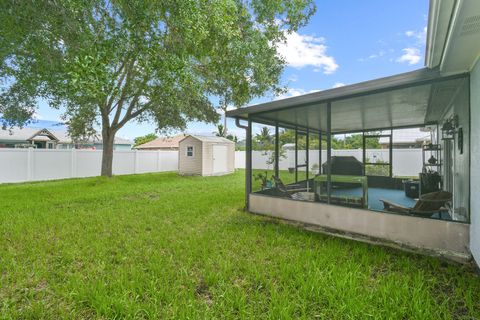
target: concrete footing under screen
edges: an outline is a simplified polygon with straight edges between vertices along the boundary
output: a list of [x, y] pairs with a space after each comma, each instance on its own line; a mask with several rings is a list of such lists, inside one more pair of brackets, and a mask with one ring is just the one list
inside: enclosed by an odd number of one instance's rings
[[431, 219], [352, 208], [313, 202], [301, 201], [254, 194], [249, 195], [249, 212], [305, 224], [308, 229], [371, 243], [386, 245], [430, 255], [443, 257], [460, 262], [467, 262], [472, 258], [469, 249], [469, 224]]

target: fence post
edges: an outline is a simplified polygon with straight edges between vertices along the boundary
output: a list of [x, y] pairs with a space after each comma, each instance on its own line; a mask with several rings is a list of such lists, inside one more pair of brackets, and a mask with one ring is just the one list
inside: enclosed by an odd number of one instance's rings
[[27, 148], [27, 181], [32, 181], [34, 176], [33, 172], [34, 168], [34, 162], [33, 164], [34, 159], [33, 148]]
[[77, 157], [76, 149], [73, 147], [71, 150], [71, 168], [70, 172], [71, 178], [75, 178], [76, 176], [76, 167], [77, 161], [76, 157]]

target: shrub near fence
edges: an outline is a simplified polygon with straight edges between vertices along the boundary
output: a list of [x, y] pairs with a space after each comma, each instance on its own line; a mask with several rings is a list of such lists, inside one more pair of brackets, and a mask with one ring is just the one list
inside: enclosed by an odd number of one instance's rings
[[[28, 149], [0, 149], [0, 183], [34, 181], [96, 176], [100, 175], [102, 152], [101, 150], [80, 150], [72, 149], [68, 150]], [[178, 170], [178, 151], [152, 151], [120, 150], [114, 151], [113, 162], [113, 174], [118, 175], [154, 172], [173, 171]]]

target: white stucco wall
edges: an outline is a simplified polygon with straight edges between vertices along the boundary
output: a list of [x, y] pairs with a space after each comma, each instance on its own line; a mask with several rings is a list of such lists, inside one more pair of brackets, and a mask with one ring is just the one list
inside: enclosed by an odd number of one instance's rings
[[474, 68], [471, 72], [470, 86], [471, 108], [471, 188], [470, 190], [471, 194], [471, 210], [470, 247], [472, 254], [478, 265], [480, 265], [480, 60], [477, 60], [476, 66]]
[[443, 256], [460, 261], [464, 261], [470, 257], [468, 250], [469, 238], [469, 228], [468, 224], [424, 218], [345, 207], [314, 202], [293, 200], [255, 194], [251, 194], [249, 198], [249, 208], [250, 212], [313, 225], [336, 231], [351, 233], [357, 239], [356, 235], [366, 236], [384, 244], [393, 243], [403, 247]]

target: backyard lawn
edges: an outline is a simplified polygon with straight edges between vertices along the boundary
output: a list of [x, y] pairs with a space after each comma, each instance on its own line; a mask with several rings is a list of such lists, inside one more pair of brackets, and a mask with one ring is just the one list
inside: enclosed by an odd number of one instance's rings
[[248, 214], [243, 211], [244, 172], [238, 172], [233, 175], [221, 177], [180, 177], [173, 173], [120, 176], [111, 179], [95, 178], [0, 186], [0, 318], [10, 319], [135, 318], [188, 318], [192, 319], [219, 318], [400, 319], [480, 319], [480, 279], [471, 267], [448, 263], [436, 259], [309, 232], [278, 221]]

